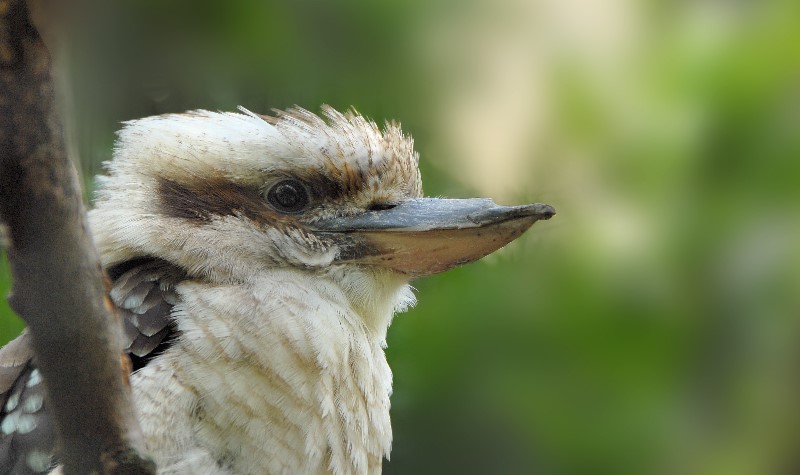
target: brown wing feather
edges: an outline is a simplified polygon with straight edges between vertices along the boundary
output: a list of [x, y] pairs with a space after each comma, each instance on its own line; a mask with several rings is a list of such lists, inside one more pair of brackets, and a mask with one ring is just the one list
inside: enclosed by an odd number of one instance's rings
[[[57, 463], [53, 456], [56, 441], [51, 419], [48, 412], [40, 373], [36, 368], [30, 343], [30, 334], [26, 331], [0, 350], [0, 474], [37, 474], [48, 473]], [[121, 315], [123, 324], [124, 346], [131, 356], [135, 369], [143, 367], [148, 361], [162, 352], [169, 344], [175, 334], [170, 312], [179, 299], [173, 287], [185, 277], [184, 273], [167, 262], [155, 259], [138, 259], [108, 269], [113, 282], [110, 294]]]
[[32, 351], [30, 347], [30, 336], [26, 329], [20, 336], [10, 342], [0, 349], [0, 402], [5, 402], [4, 398], [10, 390], [16, 380], [32, 356]]
[[0, 473], [27, 474], [47, 473], [52, 466], [51, 459], [55, 443], [55, 438], [51, 420], [45, 408], [45, 395], [40, 373], [35, 367], [32, 361], [33, 356], [30, 344], [30, 334], [26, 331], [0, 350]]
[[174, 288], [176, 283], [185, 278], [185, 274], [177, 268], [161, 260], [151, 259], [133, 261], [114, 267], [108, 271], [114, 282], [110, 294], [112, 300], [117, 306], [122, 316], [123, 322], [124, 346], [133, 357], [135, 370], [147, 363], [138, 360], [152, 354], [160, 345], [168, 343], [169, 337], [175, 335], [172, 328], [171, 311], [178, 298]]

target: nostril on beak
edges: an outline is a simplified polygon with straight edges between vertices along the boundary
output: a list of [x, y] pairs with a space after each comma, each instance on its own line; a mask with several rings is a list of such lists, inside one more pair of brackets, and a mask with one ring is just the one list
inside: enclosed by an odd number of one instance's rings
[[397, 204], [389, 203], [373, 203], [366, 209], [369, 211], [383, 211], [391, 209], [397, 206]]

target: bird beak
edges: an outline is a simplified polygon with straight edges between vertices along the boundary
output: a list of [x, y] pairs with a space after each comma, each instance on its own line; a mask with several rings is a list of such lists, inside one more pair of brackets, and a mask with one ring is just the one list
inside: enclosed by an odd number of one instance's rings
[[358, 215], [317, 221], [312, 226], [317, 231], [337, 241], [342, 250], [337, 260], [386, 267], [415, 278], [442, 272], [476, 260], [502, 247], [519, 236], [537, 221], [551, 218], [555, 213], [554, 207], [544, 204], [533, 204], [517, 206], [499, 206], [489, 199], [449, 199], [423, 198], [409, 200], [389, 209], [377, 211], [368, 211]]

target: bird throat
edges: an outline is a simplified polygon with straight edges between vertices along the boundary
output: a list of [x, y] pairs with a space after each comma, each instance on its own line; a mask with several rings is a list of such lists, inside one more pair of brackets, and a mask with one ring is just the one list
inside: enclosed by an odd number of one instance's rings
[[[389, 454], [392, 437], [389, 413], [391, 374], [383, 351], [386, 329], [400, 298], [408, 299], [404, 284], [384, 283], [386, 301], [370, 300], [351, 301], [358, 296], [357, 284], [371, 278], [369, 273], [350, 272], [329, 278], [312, 278], [302, 272], [276, 271], [245, 285], [226, 286], [186, 281], [177, 288], [182, 301], [175, 310], [179, 312], [180, 350], [163, 356], [172, 362], [151, 365], [134, 375], [135, 392], [145, 392], [163, 384], [167, 375], [158, 373], [162, 367], [186, 390], [183, 396], [194, 444], [215, 463], [236, 473], [379, 473], [383, 457]], [[147, 443], [160, 467], [169, 465], [169, 440], [159, 408], [139, 407]], [[385, 311], [388, 315], [363, 315], [369, 311]], [[365, 289], [365, 295], [375, 295], [375, 289]]]

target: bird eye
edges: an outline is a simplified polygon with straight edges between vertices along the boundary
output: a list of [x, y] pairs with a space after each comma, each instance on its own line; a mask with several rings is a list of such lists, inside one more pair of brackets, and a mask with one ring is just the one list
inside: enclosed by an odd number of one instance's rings
[[305, 187], [299, 182], [295, 180], [284, 180], [277, 183], [268, 190], [267, 197], [268, 202], [279, 211], [286, 213], [296, 213], [304, 210], [309, 202], [309, 197]]

